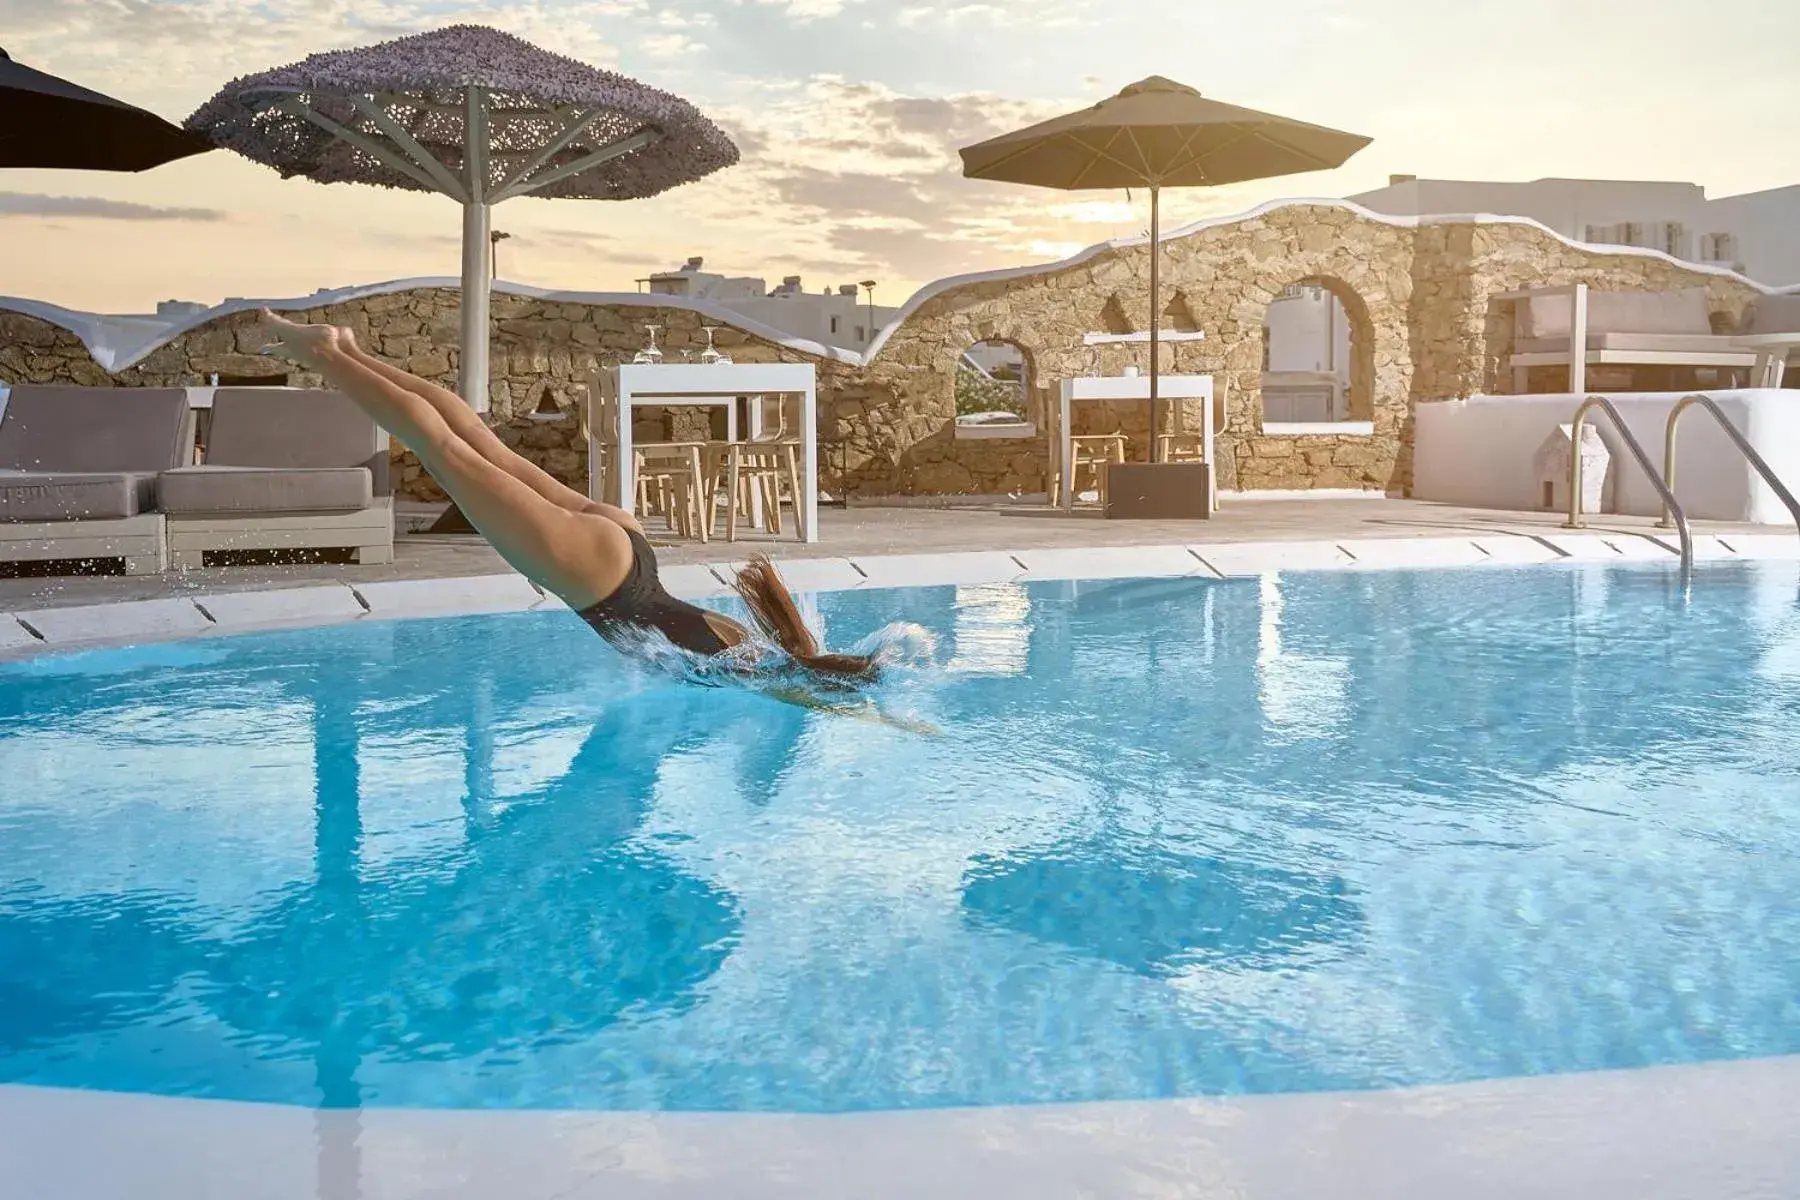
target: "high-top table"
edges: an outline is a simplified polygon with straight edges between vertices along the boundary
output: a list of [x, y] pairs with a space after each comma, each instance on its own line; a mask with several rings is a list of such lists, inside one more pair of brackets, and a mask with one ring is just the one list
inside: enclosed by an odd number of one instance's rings
[[1747, 335], [1734, 339], [1735, 344], [1756, 352], [1757, 357], [1751, 373], [1749, 387], [1781, 389], [1789, 354], [1800, 347], [1800, 332]]
[[[692, 363], [654, 364], [627, 363], [604, 370], [595, 381], [603, 407], [596, 409], [589, 428], [589, 496], [631, 512], [635, 508], [635, 457], [632, 446], [633, 410], [640, 407], [725, 407], [728, 440], [737, 441], [736, 402], [739, 397], [752, 398], [797, 396], [800, 400], [800, 429], [792, 431], [801, 441], [801, 495], [795, 497], [806, 543], [818, 541], [816, 371], [811, 364], [769, 363]], [[752, 443], [764, 435], [762, 403], [749, 404], [747, 437]], [[599, 467], [608, 451], [617, 457], [613, 471], [602, 471]]]
[[[1137, 375], [1075, 377], [1059, 381], [1060, 417], [1057, 443], [1059, 476], [1058, 505], [1065, 509], [1073, 509], [1073, 459], [1072, 404], [1083, 401], [1150, 400], [1149, 377]], [[1209, 467], [1214, 466], [1213, 376], [1208, 375], [1163, 375], [1158, 378], [1158, 401], [1203, 400], [1202, 455]], [[1217, 511], [1216, 472], [1209, 472], [1208, 511]], [[1154, 459], [1155, 449], [1152, 445], [1149, 452]]]

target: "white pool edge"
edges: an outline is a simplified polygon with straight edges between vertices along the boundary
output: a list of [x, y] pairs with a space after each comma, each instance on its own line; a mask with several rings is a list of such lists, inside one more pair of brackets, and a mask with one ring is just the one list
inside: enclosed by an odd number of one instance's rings
[[[1296, 571], [1444, 569], [1565, 563], [1674, 563], [1678, 552], [1673, 534], [1561, 531], [1420, 537], [1413, 536], [946, 552], [777, 560], [793, 590], [812, 594], [864, 589], [1160, 577], [1241, 578]], [[497, 574], [351, 583], [327, 581], [292, 587], [228, 590], [173, 597], [0, 612], [0, 662], [71, 651], [379, 620], [454, 617], [563, 607], [562, 602], [514, 572]], [[1695, 536], [1696, 561], [1800, 561], [1800, 537], [1779, 532]], [[694, 602], [729, 595], [733, 560], [665, 566], [660, 573], [671, 593]]]
[[0, 1085], [0, 1175], [33, 1200], [192, 1197], [346, 1200], [422, 1196], [530, 1200], [659, 1197], [1011, 1197], [1400, 1198], [1632, 1200], [1791, 1200], [1800, 1181], [1800, 1122], [1791, 1101], [1800, 1091], [1800, 1055], [1701, 1064], [1525, 1077], [1389, 1090], [813, 1115], [808, 1114], [380, 1109], [340, 1110]]

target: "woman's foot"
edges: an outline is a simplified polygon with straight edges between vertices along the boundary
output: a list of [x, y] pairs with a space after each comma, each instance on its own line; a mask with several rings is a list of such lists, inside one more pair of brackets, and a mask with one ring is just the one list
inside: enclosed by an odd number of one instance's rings
[[264, 351], [315, 370], [319, 368], [323, 358], [340, 347], [340, 338], [349, 336], [349, 331], [327, 324], [302, 324], [284, 318], [265, 308], [260, 311], [264, 324], [269, 330], [273, 340], [264, 347]]

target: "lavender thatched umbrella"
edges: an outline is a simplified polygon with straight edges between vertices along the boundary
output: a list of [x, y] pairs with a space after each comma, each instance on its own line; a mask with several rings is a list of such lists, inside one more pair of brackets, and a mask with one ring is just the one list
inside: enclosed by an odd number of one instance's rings
[[295, 65], [235, 80], [188, 118], [185, 126], [286, 176], [439, 192], [464, 205], [460, 391], [478, 412], [487, 409], [489, 211], [492, 205], [517, 196], [626, 200], [651, 196], [738, 162], [737, 146], [691, 104], [675, 96], [544, 50], [495, 29], [464, 24], [359, 49], [316, 54]]

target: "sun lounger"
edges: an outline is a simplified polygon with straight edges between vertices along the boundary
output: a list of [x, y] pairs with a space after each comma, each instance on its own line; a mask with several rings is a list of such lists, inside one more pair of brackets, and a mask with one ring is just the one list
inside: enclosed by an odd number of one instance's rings
[[[1594, 292], [1582, 285], [1511, 292], [1501, 298], [1515, 301], [1514, 341], [1509, 362], [1514, 374], [1514, 392], [1528, 392], [1528, 370], [1535, 366], [1568, 366], [1570, 392], [1586, 392], [1587, 367], [1598, 365], [1707, 368], [1749, 371], [1756, 363], [1756, 352], [1735, 344], [1732, 334], [1714, 334], [1704, 287], [1664, 292]], [[1577, 336], [1586, 352], [1576, 354]]]
[[193, 462], [195, 424], [184, 390], [174, 389], [14, 385], [0, 427], [0, 562], [121, 559], [127, 574], [156, 574], [168, 566], [165, 519], [157, 510], [159, 473]]
[[1785, 293], [1758, 297], [1753, 303], [1753, 309], [1745, 336], [1736, 340], [1737, 344], [1756, 353], [1757, 358], [1751, 381], [1753, 387], [1779, 388], [1783, 386], [1787, 366], [1800, 348], [1800, 293]]
[[360, 564], [386, 563], [392, 560], [394, 525], [386, 433], [345, 396], [333, 391], [278, 388], [221, 388], [215, 393], [204, 464], [165, 471], [159, 483], [159, 499], [167, 520], [170, 565], [178, 569], [203, 566], [206, 552], [305, 549], [351, 549]]

